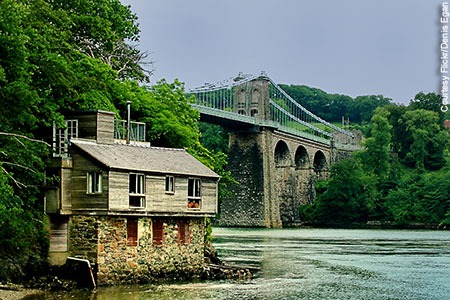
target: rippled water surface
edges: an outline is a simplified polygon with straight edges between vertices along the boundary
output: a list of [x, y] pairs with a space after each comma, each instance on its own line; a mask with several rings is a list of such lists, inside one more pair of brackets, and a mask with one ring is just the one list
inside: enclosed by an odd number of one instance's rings
[[58, 299], [110, 299], [114, 300], [143, 299], [415, 299], [450, 299], [450, 231], [352, 230], [316, 229], [253, 229], [215, 228], [213, 232], [215, 245], [222, 260], [229, 264], [240, 264], [259, 267], [260, 271], [253, 280], [244, 282], [227, 281], [164, 285], [148, 285], [99, 288], [95, 293], [80, 291], [64, 294], [52, 295]]

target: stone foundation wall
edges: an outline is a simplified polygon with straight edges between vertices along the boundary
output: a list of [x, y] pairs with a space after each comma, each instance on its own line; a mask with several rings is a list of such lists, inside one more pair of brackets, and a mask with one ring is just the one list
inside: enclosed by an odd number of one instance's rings
[[106, 217], [99, 220], [98, 266], [97, 281], [99, 285], [103, 284], [152, 282], [159, 278], [179, 279], [199, 275], [204, 265], [204, 232], [205, 228], [203, 219], [193, 219], [189, 221], [190, 235], [190, 244], [178, 244], [178, 227], [176, 219], [164, 219], [164, 237], [162, 245], [152, 245], [152, 220], [148, 217], [138, 218], [138, 246], [127, 246], [127, 233], [126, 218], [116, 217]]
[[97, 234], [98, 230], [98, 225], [99, 223], [97, 218], [92, 216], [75, 216], [77, 215], [71, 217], [71, 222], [69, 222], [69, 252], [71, 256], [79, 258], [88, 259], [91, 263], [96, 264], [97, 262], [97, 252], [98, 238]]

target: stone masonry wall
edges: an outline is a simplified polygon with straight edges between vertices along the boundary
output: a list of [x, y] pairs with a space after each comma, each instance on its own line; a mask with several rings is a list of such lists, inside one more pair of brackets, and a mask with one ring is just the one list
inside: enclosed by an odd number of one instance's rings
[[191, 219], [189, 223], [190, 233], [190, 243], [184, 245], [178, 244], [178, 230], [177, 219], [164, 219], [164, 236], [162, 245], [152, 245], [152, 220], [148, 217], [141, 217], [138, 221], [138, 246], [127, 246], [127, 233], [126, 218], [118, 217], [105, 217], [100, 219], [99, 224], [98, 267], [97, 279], [98, 284], [135, 283], [152, 282], [159, 278], [179, 279], [198, 275], [204, 265], [204, 232], [205, 228], [203, 218]]
[[253, 141], [249, 146], [237, 142], [231, 145], [229, 153], [229, 163], [228, 168], [233, 176], [239, 184], [234, 185], [230, 187], [230, 196], [222, 200], [219, 205], [219, 217], [217, 221], [220, 226], [234, 226], [265, 227], [264, 183], [262, 151], [257, 143]]
[[97, 262], [97, 252], [98, 238], [97, 234], [98, 230], [98, 221], [96, 217], [92, 216], [77, 216], [73, 216], [69, 226], [69, 251], [70, 255], [77, 258], [88, 259], [91, 263], [96, 264]]

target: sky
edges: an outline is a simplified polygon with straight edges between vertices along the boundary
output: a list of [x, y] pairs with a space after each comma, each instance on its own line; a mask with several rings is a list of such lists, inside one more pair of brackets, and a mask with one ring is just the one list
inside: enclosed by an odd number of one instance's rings
[[439, 0], [223, 0], [121, 0], [124, 5], [131, 5], [131, 10], [138, 15], [141, 32], [140, 49], [149, 53], [149, 58], [154, 61], [152, 83], [164, 78], [171, 83], [175, 78], [185, 83], [186, 89], [198, 87], [207, 82], [214, 83], [229, 79], [241, 72], [245, 74], [258, 74], [264, 71], [275, 83], [284, 84], [305, 85], [321, 89], [330, 94], [344, 94], [353, 97], [364, 95], [382, 95], [398, 103], [408, 104], [418, 92], [440, 92], [440, 76], [441, 10], [443, 1]]

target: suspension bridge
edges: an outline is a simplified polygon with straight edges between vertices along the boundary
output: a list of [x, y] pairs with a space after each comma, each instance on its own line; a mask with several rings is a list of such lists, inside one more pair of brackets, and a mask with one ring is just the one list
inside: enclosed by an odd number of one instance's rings
[[314, 183], [319, 179], [327, 178], [330, 165], [359, 148], [360, 134], [343, 129], [318, 117], [288, 95], [283, 89], [264, 73], [257, 75], [240, 75], [214, 84], [208, 83], [200, 87], [187, 91], [193, 101], [191, 105], [199, 111], [202, 121], [222, 125], [230, 131], [229, 170], [238, 183], [229, 189], [229, 196], [221, 200], [219, 224], [226, 226], [250, 226], [273, 227], [292, 226], [301, 222], [298, 206], [313, 202], [315, 195]]
[[[259, 126], [275, 128], [280, 131], [309, 139], [328, 145], [335, 141], [336, 148], [351, 148], [358, 145], [350, 142], [355, 139], [355, 134], [326, 121], [312, 113], [291, 97], [277, 84], [263, 72], [259, 75], [244, 75], [240, 73], [238, 76], [213, 84], [209, 83], [197, 88], [191, 89], [188, 94], [193, 95], [195, 100], [192, 106], [198, 110], [205, 119], [218, 124], [233, 124], [243, 126]], [[259, 89], [251, 85], [252, 82], [264, 82], [264, 89]], [[346, 139], [336, 139], [336, 135], [348, 137]]]

